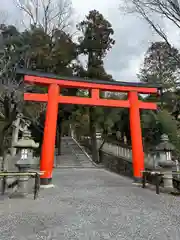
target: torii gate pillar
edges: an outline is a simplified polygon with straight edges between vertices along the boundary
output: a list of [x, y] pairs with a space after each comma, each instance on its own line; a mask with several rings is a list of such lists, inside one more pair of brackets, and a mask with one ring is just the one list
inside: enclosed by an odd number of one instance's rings
[[55, 143], [56, 129], [57, 123], [58, 107], [59, 87], [57, 84], [50, 84], [48, 90], [48, 100], [47, 104], [46, 117], [45, 124], [43, 141], [42, 150], [41, 160], [40, 167], [40, 171], [45, 171], [41, 178], [41, 184], [43, 185], [47, 185], [51, 183], [52, 177], [52, 172], [54, 163]]
[[140, 111], [139, 106], [138, 93], [134, 91], [135, 92], [131, 91], [133, 92], [129, 92], [128, 96], [130, 104], [130, 123], [131, 139], [132, 149], [133, 149], [132, 153], [133, 161], [133, 166], [135, 182], [137, 179], [137, 183], [141, 178], [142, 174], [142, 172], [144, 169], [144, 155], [142, 137], [141, 125], [140, 116]]

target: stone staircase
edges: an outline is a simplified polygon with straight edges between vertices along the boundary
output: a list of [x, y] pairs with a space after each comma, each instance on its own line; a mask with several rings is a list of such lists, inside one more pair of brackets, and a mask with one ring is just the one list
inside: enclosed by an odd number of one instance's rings
[[92, 168], [96, 167], [95, 164], [93, 164], [91, 159], [82, 149], [75, 141], [73, 138], [69, 137], [64, 137], [62, 138], [61, 147], [61, 152], [62, 152], [61, 156], [56, 156], [55, 167], [62, 168], [68, 167], [77, 168]]

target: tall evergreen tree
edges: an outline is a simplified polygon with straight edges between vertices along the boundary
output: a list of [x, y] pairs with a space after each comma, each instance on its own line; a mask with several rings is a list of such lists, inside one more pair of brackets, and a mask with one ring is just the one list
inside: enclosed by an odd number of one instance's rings
[[158, 83], [162, 85], [163, 89], [167, 90], [171, 88], [172, 88], [176, 89], [178, 82], [179, 78], [177, 73], [179, 69], [179, 62], [175, 59], [179, 58], [179, 52], [176, 48], [172, 47], [170, 47], [164, 42], [155, 42], [153, 43], [152, 43], [150, 47], [149, 47], [144, 59], [144, 64], [140, 74], [139, 77], [141, 81], [151, 83]]
[[[81, 31], [82, 35], [79, 39], [79, 53], [81, 53], [88, 57], [87, 68], [87, 72], [86, 74], [88, 78], [97, 79], [105, 79], [109, 80], [113, 77], [107, 74], [104, 68], [104, 64], [103, 60], [107, 54], [110, 49], [111, 49], [115, 42], [113, 38], [111, 37], [114, 33], [111, 25], [109, 21], [105, 19], [103, 15], [96, 10], [92, 10], [86, 17], [84, 21], [80, 22], [76, 28]], [[97, 147], [96, 134], [97, 120], [96, 111], [95, 107], [89, 107], [89, 120], [91, 140], [92, 150], [92, 157], [94, 162], [99, 162], [99, 159]]]

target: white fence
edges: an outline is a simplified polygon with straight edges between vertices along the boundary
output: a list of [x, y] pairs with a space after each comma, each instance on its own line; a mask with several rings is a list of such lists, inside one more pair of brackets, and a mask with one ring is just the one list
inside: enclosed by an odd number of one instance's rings
[[[117, 157], [126, 159], [127, 161], [132, 162], [132, 150], [130, 148], [126, 148], [119, 145], [117, 145], [110, 143], [105, 142], [101, 148], [101, 150], [105, 152], [113, 155]], [[145, 163], [146, 167], [155, 168], [158, 166], [158, 160], [157, 156], [153, 153], [145, 153]], [[102, 142], [101, 140], [97, 140], [98, 145], [99, 149], [102, 144]]]
[[[97, 139], [97, 142], [98, 148], [105, 152], [117, 157], [122, 158], [129, 162], [132, 162], [132, 149], [124, 146], [117, 145], [113, 143], [105, 142], [103, 145], [103, 140], [101, 139]], [[158, 165], [159, 158], [157, 154], [157, 153], [150, 152], [148, 153], [144, 153], [145, 167], [148, 168], [156, 168]], [[178, 160], [174, 161], [176, 162], [175, 167], [173, 167], [173, 171], [180, 171], [180, 164]], [[84, 140], [88, 142], [90, 146], [90, 141], [91, 141], [89, 137], [82, 137], [82, 141]]]

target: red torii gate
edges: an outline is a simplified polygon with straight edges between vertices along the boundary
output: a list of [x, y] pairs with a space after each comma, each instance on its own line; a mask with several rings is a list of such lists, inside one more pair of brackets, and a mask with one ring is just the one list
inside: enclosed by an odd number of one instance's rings
[[[142, 172], [144, 169], [144, 156], [142, 138], [140, 118], [140, 109], [148, 109], [157, 110], [157, 104], [153, 103], [140, 101], [138, 98], [138, 93], [147, 94], [158, 94], [158, 88], [141, 83], [132, 83], [112, 81], [90, 80], [71, 78], [58, 77], [58, 76], [52, 74], [40, 73], [33, 71], [19, 69], [16, 73], [24, 75], [24, 81], [26, 82], [48, 86], [48, 94], [24, 93], [24, 100], [29, 101], [47, 102], [47, 107], [43, 141], [40, 165], [40, 170], [45, 172], [41, 177], [41, 183], [45, 185], [50, 183], [52, 179], [52, 174], [54, 157], [55, 143], [58, 109], [58, 103], [67, 104], [75, 104], [97, 106], [119, 107], [128, 108], [130, 109], [130, 124], [132, 147], [133, 166], [134, 172], [134, 177], [138, 179], [142, 178]], [[59, 93], [61, 88], [72, 88], [89, 89], [91, 92], [91, 97], [63, 96]], [[128, 92], [128, 100], [100, 99], [100, 90], [106, 91], [123, 92]]]

